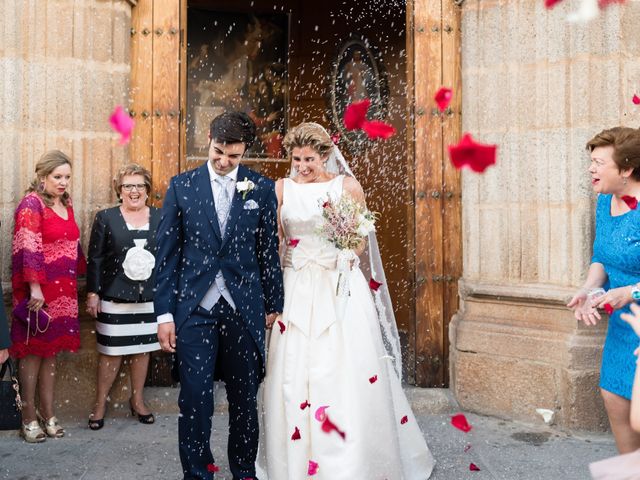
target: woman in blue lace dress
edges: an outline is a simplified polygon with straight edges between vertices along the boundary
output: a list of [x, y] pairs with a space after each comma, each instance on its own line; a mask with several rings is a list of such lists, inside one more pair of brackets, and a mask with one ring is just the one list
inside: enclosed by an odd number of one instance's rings
[[[640, 130], [619, 127], [602, 131], [587, 143], [587, 148], [591, 153], [591, 163], [589, 169], [593, 189], [598, 195], [596, 214], [596, 232], [591, 263], [585, 283], [567, 306], [574, 309], [575, 317], [588, 325], [595, 325], [600, 318], [598, 307], [610, 312], [608, 329], [602, 357], [600, 388], [618, 450], [623, 454], [640, 449], [640, 435], [630, 427], [630, 400], [636, 365], [633, 352], [638, 346], [638, 339], [630, 326], [620, 318], [621, 314], [629, 311], [629, 304], [640, 299], [640, 209], [636, 208], [640, 193]], [[588, 293], [599, 287], [605, 288], [606, 293], [596, 299]]]

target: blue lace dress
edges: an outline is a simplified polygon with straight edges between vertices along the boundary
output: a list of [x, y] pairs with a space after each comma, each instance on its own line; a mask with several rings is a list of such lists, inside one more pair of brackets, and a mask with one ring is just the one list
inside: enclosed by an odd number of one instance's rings
[[[611, 216], [611, 205], [612, 195], [602, 194], [598, 197], [596, 213], [596, 235], [594, 241], [592, 263], [602, 263], [609, 279], [603, 288], [608, 289], [632, 285], [640, 281], [640, 209], [616, 216]], [[639, 339], [629, 325], [620, 318], [621, 313], [630, 311], [628, 306], [617, 310], [610, 316], [607, 334], [603, 352], [600, 379], [601, 388], [630, 400], [635, 371], [636, 361], [633, 351], [639, 346]]]

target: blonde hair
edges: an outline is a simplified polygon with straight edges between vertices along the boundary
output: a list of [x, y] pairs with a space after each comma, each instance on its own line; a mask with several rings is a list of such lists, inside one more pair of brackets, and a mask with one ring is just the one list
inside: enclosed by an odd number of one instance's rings
[[123, 183], [123, 177], [130, 175], [139, 175], [143, 176], [147, 195], [150, 195], [152, 188], [152, 181], [151, 172], [141, 165], [135, 163], [131, 163], [120, 168], [113, 179], [113, 184], [114, 190], [119, 200], [121, 197], [121, 190]]
[[313, 122], [305, 122], [291, 129], [286, 135], [284, 141], [284, 146], [288, 154], [291, 155], [293, 149], [296, 148], [310, 147], [322, 157], [326, 157], [330, 153], [334, 146], [333, 142], [327, 131], [320, 124]]
[[[44, 190], [43, 179], [49, 175], [57, 168], [66, 164], [72, 167], [70, 158], [64, 153], [58, 150], [50, 150], [43, 154], [35, 166], [35, 177], [25, 192], [35, 192], [47, 206], [52, 206], [54, 202], [54, 196]], [[63, 206], [67, 206], [70, 199], [69, 193], [65, 191], [60, 199]]]

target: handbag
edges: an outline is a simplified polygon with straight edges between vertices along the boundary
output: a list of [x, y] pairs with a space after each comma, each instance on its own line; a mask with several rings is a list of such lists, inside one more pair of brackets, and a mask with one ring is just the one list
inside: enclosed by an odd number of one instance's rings
[[[14, 370], [14, 366], [11, 359], [7, 359], [0, 370], [0, 430], [16, 430], [20, 428], [22, 421], [21, 412], [22, 404], [19, 392], [19, 384]], [[10, 372], [8, 381], [4, 379], [6, 371]]]
[[13, 311], [13, 316], [18, 320], [25, 324], [27, 328], [27, 337], [26, 342], [28, 345], [29, 335], [34, 336], [40, 333], [44, 333], [47, 331], [51, 321], [51, 317], [43, 308], [36, 311], [28, 309], [28, 299], [25, 299], [17, 304]]

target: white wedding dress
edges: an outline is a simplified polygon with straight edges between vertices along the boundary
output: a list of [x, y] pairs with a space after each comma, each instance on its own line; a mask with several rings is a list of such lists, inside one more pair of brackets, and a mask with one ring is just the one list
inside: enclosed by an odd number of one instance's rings
[[[282, 325], [274, 324], [268, 345], [266, 376], [263, 387], [263, 426], [258, 475], [261, 480], [300, 480], [308, 478], [309, 461], [318, 463], [318, 471], [312, 478], [320, 480], [425, 480], [430, 476], [434, 461], [410, 407], [384, 347], [374, 303], [368, 282], [358, 267], [351, 273], [346, 310], [340, 309], [336, 289], [339, 274], [336, 268], [337, 249], [317, 234], [321, 219], [321, 203], [329, 195], [335, 198], [341, 195], [344, 176], [340, 175], [329, 182], [299, 184], [290, 179], [284, 179], [281, 219], [286, 239], [298, 241], [297, 245], [288, 247], [283, 261], [285, 300]], [[344, 439], [335, 431], [325, 432], [314, 414], [320, 406], [328, 406], [326, 413], [331, 422], [346, 434]], [[311, 407], [302, 408], [307, 401]]]

